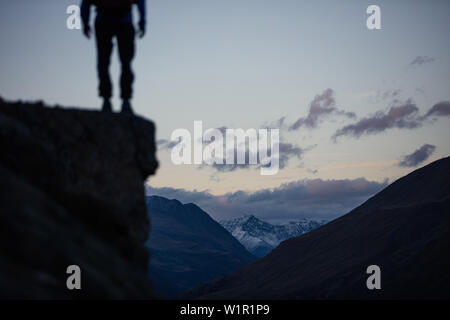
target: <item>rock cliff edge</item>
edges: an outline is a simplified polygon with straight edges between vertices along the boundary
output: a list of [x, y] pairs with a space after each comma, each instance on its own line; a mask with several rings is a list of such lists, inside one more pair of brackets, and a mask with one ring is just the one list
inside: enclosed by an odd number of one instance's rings
[[[68, 109], [46, 107], [41, 103], [8, 103], [0, 100], [0, 298], [152, 298], [152, 292], [147, 273], [149, 253], [144, 244], [148, 237], [150, 228], [144, 194], [144, 181], [157, 170], [158, 164], [156, 159], [155, 128], [152, 122], [133, 116]], [[78, 265], [81, 270], [81, 290], [69, 290], [65, 283], [69, 276], [66, 272], [68, 265]]]

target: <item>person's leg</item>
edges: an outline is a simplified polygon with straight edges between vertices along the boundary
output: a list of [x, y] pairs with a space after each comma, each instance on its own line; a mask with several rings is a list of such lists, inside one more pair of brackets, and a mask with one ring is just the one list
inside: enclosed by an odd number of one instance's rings
[[132, 97], [133, 92], [132, 87], [134, 79], [134, 75], [132, 71], [131, 63], [134, 57], [135, 51], [135, 31], [133, 25], [130, 23], [125, 23], [119, 27], [117, 33], [117, 37], [119, 50], [119, 54], [122, 68], [121, 79], [120, 78], [121, 88], [121, 97], [124, 102], [122, 111], [131, 112], [131, 106], [129, 101]]
[[110, 99], [112, 96], [112, 85], [109, 72], [110, 60], [111, 60], [113, 31], [111, 27], [106, 22], [96, 21], [95, 27], [96, 31], [97, 53], [97, 64], [99, 83], [99, 96], [104, 98], [103, 111], [111, 111], [112, 107], [111, 106]]

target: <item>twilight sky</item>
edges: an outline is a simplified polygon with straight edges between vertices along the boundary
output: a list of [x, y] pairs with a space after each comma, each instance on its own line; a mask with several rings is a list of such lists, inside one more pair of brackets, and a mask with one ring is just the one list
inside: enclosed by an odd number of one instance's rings
[[[274, 222], [303, 217], [335, 217], [348, 211], [394, 180], [421, 166], [450, 154], [450, 40], [450, 2], [446, 0], [342, 0], [148, 0], [148, 36], [137, 42], [137, 57], [134, 64], [136, 79], [134, 105], [138, 114], [156, 121], [159, 140], [167, 140], [176, 128], [193, 129], [193, 120], [202, 120], [205, 128], [243, 128], [280, 127], [282, 140], [281, 152], [285, 167], [276, 176], [262, 176], [254, 168], [219, 168], [172, 165], [167, 145], [162, 143], [158, 156], [162, 164], [156, 176], [151, 178], [148, 192], [199, 204], [218, 220], [251, 213]], [[49, 104], [98, 109], [94, 40], [85, 40], [80, 31], [66, 29], [67, 5], [79, 4], [79, 0], [16, 0], [0, 2], [0, 96], [9, 100], [43, 100]], [[382, 12], [382, 30], [369, 31], [366, 26], [366, 8], [371, 4], [380, 5]], [[117, 89], [119, 65], [115, 54], [112, 74]]]

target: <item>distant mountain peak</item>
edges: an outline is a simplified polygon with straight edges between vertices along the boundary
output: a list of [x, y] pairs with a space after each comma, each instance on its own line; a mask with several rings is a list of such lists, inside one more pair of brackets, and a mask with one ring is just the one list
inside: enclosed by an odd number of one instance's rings
[[228, 230], [244, 247], [256, 256], [260, 257], [264, 256], [281, 243], [281, 242], [290, 238], [296, 237], [317, 228], [326, 223], [326, 220], [319, 221], [311, 219], [303, 219], [299, 221], [290, 221], [289, 223], [281, 225], [274, 225], [260, 219], [253, 215], [245, 215], [234, 219], [220, 222], [224, 228]]

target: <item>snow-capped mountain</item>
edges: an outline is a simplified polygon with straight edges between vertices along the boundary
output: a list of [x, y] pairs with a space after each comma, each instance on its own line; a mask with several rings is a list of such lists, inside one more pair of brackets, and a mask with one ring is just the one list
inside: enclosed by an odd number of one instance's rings
[[259, 219], [252, 215], [248, 216], [249, 215], [226, 221], [221, 221], [220, 224], [226, 229], [249, 251], [258, 257], [262, 257], [269, 253], [273, 249], [278, 246], [281, 242], [290, 238], [297, 237], [321, 226], [327, 222], [326, 220], [303, 219], [299, 221], [281, 225], [274, 225]]

